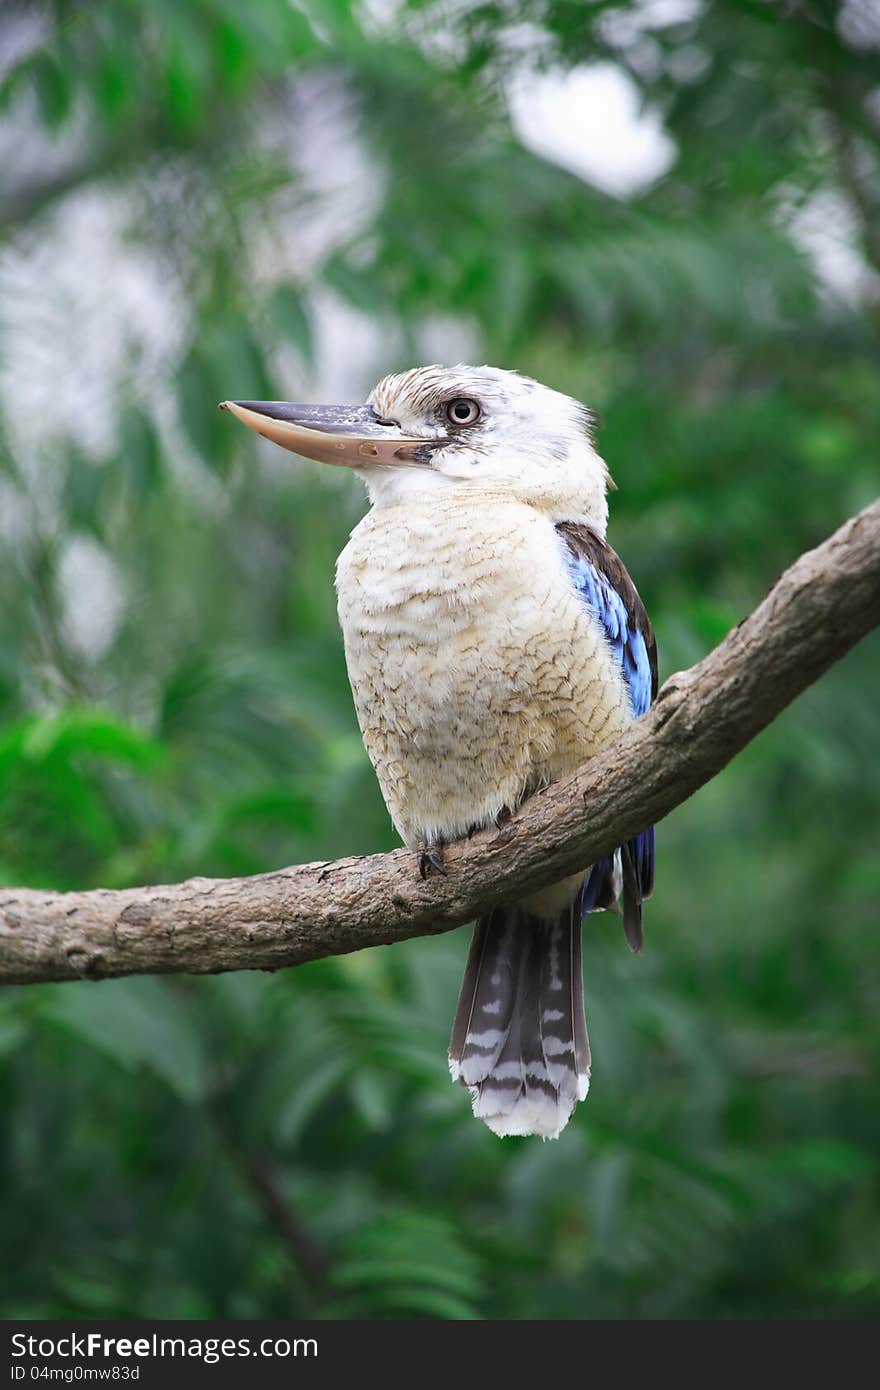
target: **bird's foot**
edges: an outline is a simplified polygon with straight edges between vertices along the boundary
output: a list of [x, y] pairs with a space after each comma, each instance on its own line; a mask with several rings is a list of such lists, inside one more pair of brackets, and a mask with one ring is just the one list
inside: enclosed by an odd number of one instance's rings
[[444, 864], [443, 845], [433, 845], [418, 851], [418, 865], [421, 878], [425, 881], [432, 870], [441, 876], [446, 877], [448, 872]]

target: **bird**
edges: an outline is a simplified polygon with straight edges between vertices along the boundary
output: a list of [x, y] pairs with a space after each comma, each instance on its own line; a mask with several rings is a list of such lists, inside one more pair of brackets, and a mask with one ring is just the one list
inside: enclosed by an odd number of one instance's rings
[[[427, 366], [385, 376], [361, 406], [318, 406], [279, 401], [227, 401], [220, 404], [251, 429], [302, 457], [357, 470], [371, 504], [337, 560], [336, 591], [348, 673], [361, 734], [394, 826], [424, 876], [445, 873], [444, 846], [479, 829], [501, 824], [530, 796], [604, 751], [651, 705], [657, 690], [657, 649], [650, 621], [629, 573], [606, 539], [610, 474], [596, 447], [595, 415], [578, 401], [517, 372], [492, 366]], [[596, 910], [621, 910], [626, 941], [635, 953], [643, 948], [642, 905], [654, 886], [654, 832], [651, 826], [576, 875], [515, 901], [496, 904], [476, 921], [449, 1046], [449, 1070], [471, 1095], [473, 1113], [497, 1135], [558, 1138], [589, 1089], [591, 1057], [584, 1007], [581, 925]]]

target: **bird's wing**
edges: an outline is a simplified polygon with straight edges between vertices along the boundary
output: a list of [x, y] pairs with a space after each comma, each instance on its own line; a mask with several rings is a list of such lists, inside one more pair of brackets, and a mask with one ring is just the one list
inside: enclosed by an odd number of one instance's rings
[[646, 712], [657, 693], [657, 649], [652, 627], [645, 608], [633, 582], [621, 560], [607, 542], [585, 526], [571, 523], [561, 523], [555, 528], [565, 543], [569, 572], [574, 586], [604, 630], [610, 646], [620, 665], [629, 690], [634, 715], [638, 716]]
[[[612, 652], [617, 660], [628, 689], [634, 716], [645, 714], [657, 693], [657, 651], [652, 626], [638, 592], [623, 563], [606, 541], [584, 525], [561, 522], [556, 528], [564, 544], [567, 565], [571, 579], [579, 594], [603, 629]], [[639, 950], [642, 944], [641, 903], [652, 892], [654, 876], [654, 832], [652, 826], [629, 841], [620, 849], [623, 886], [625, 932], [632, 949]], [[594, 883], [595, 869], [586, 886], [585, 907], [604, 906], [608, 893], [608, 883]]]

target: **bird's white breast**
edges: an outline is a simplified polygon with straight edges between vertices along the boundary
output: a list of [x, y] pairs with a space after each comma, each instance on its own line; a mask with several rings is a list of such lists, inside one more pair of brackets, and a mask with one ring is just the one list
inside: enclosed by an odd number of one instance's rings
[[361, 730], [394, 824], [405, 841], [413, 846], [454, 838], [517, 805], [525, 794], [575, 768], [615, 739], [632, 718], [627, 690], [602, 630], [572, 586], [564, 562], [562, 544], [550, 520], [532, 508], [493, 492], [449, 487], [411, 505], [375, 507], [356, 528], [337, 566], [338, 605], [349, 673]]

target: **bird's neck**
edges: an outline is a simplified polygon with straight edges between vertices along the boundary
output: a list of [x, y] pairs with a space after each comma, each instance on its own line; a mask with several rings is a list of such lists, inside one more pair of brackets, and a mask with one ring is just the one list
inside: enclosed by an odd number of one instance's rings
[[604, 491], [595, 495], [580, 490], [548, 488], [521, 496], [507, 484], [452, 480], [426, 470], [372, 470], [366, 479], [372, 510], [378, 522], [402, 515], [471, 532], [480, 531], [482, 517], [502, 511], [526, 508], [554, 525], [563, 522], [586, 525], [604, 538], [607, 527], [607, 504]]

